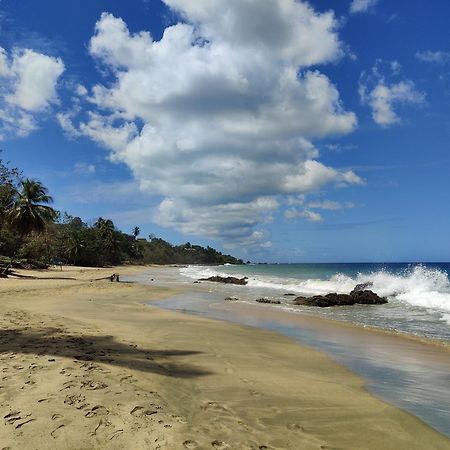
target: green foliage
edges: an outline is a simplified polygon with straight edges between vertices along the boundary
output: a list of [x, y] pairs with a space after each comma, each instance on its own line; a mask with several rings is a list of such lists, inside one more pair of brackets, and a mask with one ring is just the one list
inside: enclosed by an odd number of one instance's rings
[[56, 216], [56, 211], [47, 205], [53, 201], [47, 193], [47, 189], [40, 182], [35, 180], [26, 179], [20, 182], [20, 189], [16, 191], [13, 196], [13, 201], [6, 214], [6, 220], [10, 227], [18, 233], [22, 237], [27, 236], [34, 232], [43, 232], [46, 228], [47, 224], [53, 222]]
[[139, 240], [138, 245], [141, 251], [142, 257], [142, 261], [147, 264], [223, 264], [227, 263], [232, 264], [243, 264], [243, 261], [235, 258], [229, 255], [224, 255], [216, 250], [208, 246], [206, 248], [188, 243], [178, 246], [174, 246], [162, 239], [152, 236], [151, 241]]

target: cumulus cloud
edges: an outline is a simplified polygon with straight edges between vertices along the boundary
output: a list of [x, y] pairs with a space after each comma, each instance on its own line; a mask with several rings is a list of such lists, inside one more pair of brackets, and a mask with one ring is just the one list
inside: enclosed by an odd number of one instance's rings
[[243, 246], [270, 245], [263, 225], [282, 203], [277, 200], [280, 196], [297, 195], [327, 186], [345, 186], [362, 184], [363, 180], [351, 171], [341, 171], [318, 162], [319, 152], [312, 143], [313, 138], [350, 133], [356, 126], [356, 115], [344, 109], [336, 86], [316, 67], [337, 60], [342, 56], [344, 47], [337, 33], [338, 23], [332, 12], [319, 13], [306, 3], [292, 0], [196, 0], [164, 0], [182, 18], [180, 22], [166, 28], [160, 40], [154, 40], [149, 32], [130, 33], [124, 20], [104, 13], [98, 22], [89, 47], [92, 56], [115, 80], [95, 85], [83, 94], [90, 108], [88, 114], [77, 119], [73, 112], [60, 114], [60, 123], [69, 134], [87, 136], [109, 150], [111, 159], [128, 165], [144, 191], [163, 197], [154, 217], [161, 225], [170, 226], [189, 234], [195, 234]]
[[378, 2], [378, 0], [352, 0], [352, 1], [350, 5], [350, 12], [351, 14], [360, 13], [364, 13], [368, 11], [375, 6]]
[[402, 121], [394, 108], [399, 105], [422, 105], [425, 101], [425, 94], [417, 90], [413, 81], [407, 79], [395, 80], [400, 75], [401, 65], [397, 62], [392, 62], [378, 61], [370, 73], [362, 73], [359, 90], [361, 101], [371, 107], [373, 120], [378, 124], [385, 127]]
[[446, 51], [435, 51], [428, 50], [424, 51], [416, 52], [416, 57], [419, 61], [427, 63], [436, 64], [445, 64], [450, 62], [450, 52]]
[[36, 116], [46, 111], [52, 103], [57, 102], [56, 86], [59, 78], [64, 70], [64, 65], [61, 59], [48, 56], [29, 49], [16, 50], [9, 56], [5, 50], [0, 47], [0, 140], [10, 136], [26, 136], [37, 128]]

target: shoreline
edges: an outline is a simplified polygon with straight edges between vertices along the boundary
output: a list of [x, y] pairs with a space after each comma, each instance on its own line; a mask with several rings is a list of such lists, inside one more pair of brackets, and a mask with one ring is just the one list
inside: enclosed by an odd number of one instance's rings
[[[3, 311], [14, 315], [3, 317], [21, 338], [37, 336], [41, 347], [25, 353], [18, 348], [13, 362], [7, 368], [18, 373], [4, 382], [1, 390], [2, 410], [18, 408], [21, 402], [37, 408], [32, 414], [33, 420], [17, 429], [6, 423], [0, 433], [1, 440], [14, 448], [126, 448], [133, 435], [133, 449], [147, 448], [174, 449], [181, 448], [316, 449], [323, 448], [374, 449], [382, 447], [395, 449], [448, 448], [449, 440], [413, 416], [375, 398], [364, 390], [364, 380], [323, 354], [276, 333], [170, 312], [143, 304], [149, 299], [160, 300], [181, 292], [180, 287], [166, 288], [125, 283], [18, 280], [0, 282]], [[98, 367], [81, 369], [73, 352], [55, 355], [65, 349], [52, 349], [44, 334], [35, 331], [42, 326], [55, 340], [77, 333], [78, 338], [92, 340], [93, 360], [82, 360], [82, 364]], [[88, 406], [79, 410], [64, 403], [67, 393], [52, 388], [68, 378], [76, 383], [66, 390], [92, 397]], [[38, 369], [24, 369], [32, 357], [47, 380], [28, 385]], [[93, 390], [82, 388], [83, 381], [102, 381], [110, 387]], [[42, 395], [42, 385], [51, 391], [51, 400], [38, 403], [37, 394]], [[138, 415], [149, 406], [131, 412], [134, 408], [157, 403], [161, 407], [150, 411], [150, 415]], [[129, 269], [137, 273], [149, 268], [138, 267]], [[11, 333], [8, 344], [19, 338]], [[99, 368], [106, 372], [93, 379]], [[124, 376], [136, 380], [119, 382]], [[64, 366], [52, 371], [53, 363]], [[30, 338], [27, 342], [31, 348], [35, 341]], [[73, 351], [84, 353], [83, 346]], [[3, 349], [2, 356], [12, 356]], [[121, 276], [128, 270], [120, 267]], [[100, 427], [93, 436], [93, 431], [99, 423]], [[49, 434], [61, 424], [53, 436]], [[10, 406], [5, 406], [5, 394]], [[2, 334], [8, 329], [5, 322]], [[48, 331], [59, 327], [62, 331]]]
[[216, 319], [262, 329], [271, 330], [294, 339], [301, 345], [305, 345], [325, 353], [334, 360], [366, 379], [367, 390], [379, 398], [420, 418], [440, 432], [450, 437], [450, 418], [441, 411], [450, 411], [450, 397], [448, 393], [448, 375], [450, 371], [449, 348], [437, 341], [412, 335], [396, 333], [380, 328], [374, 329], [347, 321], [335, 320], [321, 316], [299, 312], [294, 314], [276, 305], [262, 305], [251, 301], [223, 302], [224, 296], [235, 295], [240, 296], [236, 289], [231, 295], [222, 289], [216, 290], [214, 282], [191, 286], [184, 284], [189, 292], [155, 303], [162, 308], [191, 315]]
[[[332, 318], [321, 316], [312, 312], [311, 313], [303, 311], [287, 311], [280, 309], [279, 305], [250, 304], [246, 302], [241, 302], [241, 304], [245, 304], [257, 308], [265, 308], [270, 309], [275, 312], [282, 312], [285, 314], [291, 314], [303, 318], [307, 318], [318, 323], [327, 323], [352, 329], [365, 330], [369, 332], [377, 333], [384, 335], [392, 336], [393, 338], [397, 337], [401, 339], [408, 340], [426, 345], [430, 345], [438, 347], [442, 350], [450, 353], [450, 342], [443, 340], [435, 339], [427, 336], [416, 334], [401, 330], [390, 329], [368, 324], [362, 324], [353, 322], [349, 320], [345, 320], [341, 318]], [[209, 292], [205, 289], [197, 288], [199, 292]], [[203, 282], [205, 287], [207, 282]], [[371, 308], [375, 306], [367, 306]], [[193, 290], [195, 288], [189, 288]]]

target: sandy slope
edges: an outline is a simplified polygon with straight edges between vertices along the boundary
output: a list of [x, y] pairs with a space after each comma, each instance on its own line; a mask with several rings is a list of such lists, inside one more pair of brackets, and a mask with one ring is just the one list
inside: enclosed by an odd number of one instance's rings
[[[228, 449], [450, 449], [450, 442], [415, 418], [372, 397], [362, 387], [362, 380], [317, 351], [302, 347], [285, 337], [269, 332], [164, 311], [142, 305], [144, 301], [171, 295], [175, 290], [104, 281], [90, 282], [113, 270], [75, 270], [50, 273], [51, 276], [72, 276], [82, 281], [42, 280], [0, 280], [0, 449]], [[49, 276], [47, 271], [37, 276]]]

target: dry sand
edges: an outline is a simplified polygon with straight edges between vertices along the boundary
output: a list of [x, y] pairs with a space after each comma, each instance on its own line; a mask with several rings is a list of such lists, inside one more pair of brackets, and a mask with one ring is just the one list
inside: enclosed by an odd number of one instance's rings
[[[84, 270], [76, 269], [35, 273], [40, 277], [56, 276], [73, 277], [79, 280], [0, 280], [0, 449], [233, 449], [450, 449], [450, 441], [414, 417], [375, 398], [365, 391], [363, 380], [319, 352], [302, 346], [276, 333], [165, 311], [144, 305], [144, 301], [167, 297], [175, 293], [175, 289], [88, 280], [113, 273], [112, 269]], [[122, 274], [143, 268], [120, 268]]]

